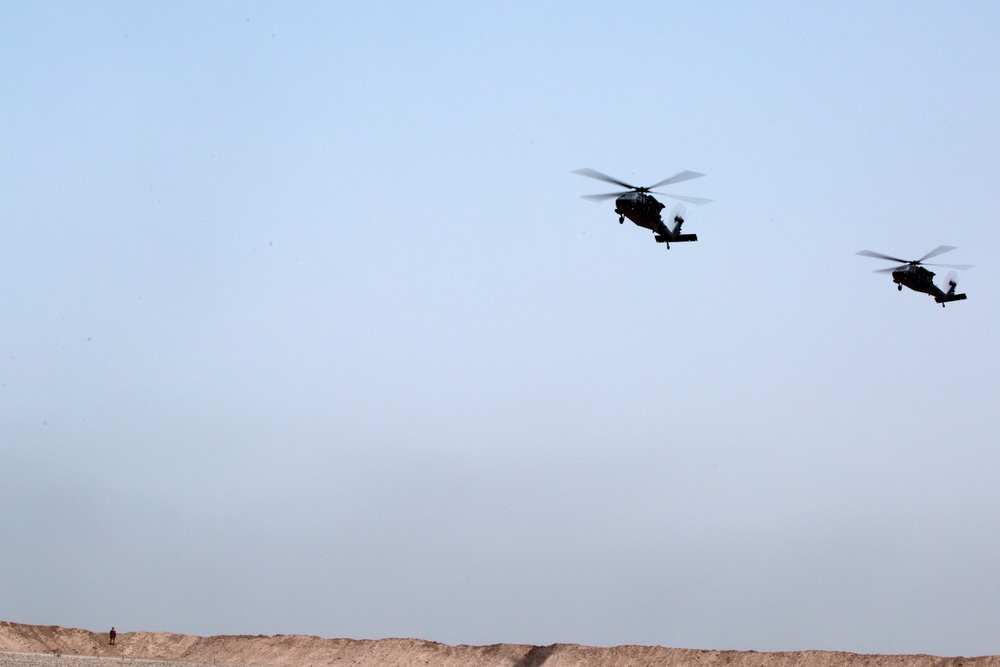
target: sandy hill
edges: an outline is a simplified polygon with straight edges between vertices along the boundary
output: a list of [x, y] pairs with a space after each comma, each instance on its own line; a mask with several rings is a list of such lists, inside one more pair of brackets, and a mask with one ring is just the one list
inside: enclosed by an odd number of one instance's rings
[[[0, 622], [0, 651], [158, 660], [243, 667], [371, 666], [498, 667], [783, 667], [1000, 667], [1000, 656], [942, 658], [926, 655], [873, 655], [818, 651], [760, 653], [751, 651], [713, 651], [640, 646], [594, 647], [566, 644], [539, 646], [504, 644], [485, 646], [449, 645], [412, 639], [355, 640], [296, 635], [219, 636], [205, 637], [156, 632], [121, 632], [115, 646], [109, 646], [106, 634], [79, 629]], [[0, 653], [0, 665], [5, 663]]]

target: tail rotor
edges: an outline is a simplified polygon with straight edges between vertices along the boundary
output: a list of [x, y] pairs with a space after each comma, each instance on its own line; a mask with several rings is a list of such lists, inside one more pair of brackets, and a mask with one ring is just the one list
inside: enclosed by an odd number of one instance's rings
[[671, 217], [673, 221], [677, 224], [682, 224], [685, 219], [686, 208], [685, 204], [681, 202], [675, 205], [671, 213]]
[[957, 286], [957, 281], [958, 275], [955, 270], [950, 270], [946, 277], [946, 282], [948, 286], [948, 290], [947, 293], [949, 296], [955, 294]]

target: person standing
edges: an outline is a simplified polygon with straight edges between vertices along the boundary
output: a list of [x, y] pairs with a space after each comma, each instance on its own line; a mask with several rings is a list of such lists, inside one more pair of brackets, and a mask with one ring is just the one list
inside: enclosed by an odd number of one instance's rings
[[112, 627], [109, 633], [109, 644], [111, 645], [115, 645], [117, 633], [114, 627]]

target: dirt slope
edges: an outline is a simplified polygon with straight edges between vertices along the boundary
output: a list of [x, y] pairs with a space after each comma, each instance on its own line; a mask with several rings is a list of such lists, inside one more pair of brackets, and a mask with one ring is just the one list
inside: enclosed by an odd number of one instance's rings
[[334, 665], [364, 667], [414, 666], [447, 667], [702, 667], [1000, 667], [1000, 656], [942, 658], [928, 655], [869, 655], [816, 651], [761, 653], [756, 652], [695, 650], [639, 646], [622, 646], [606, 648], [559, 644], [544, 647], [508, 644], [485, 646], [454, 646], [412, 639], [352, 640], [296, 635], [221, 636], [203, 637], [157, 632], [124, 632], [118, 634], [116, 646], [108, 646], [106, 633], [52, 626], [39, 626], [0, 622], [0, 651], [164, 660], [243, 667], [298, 667]]

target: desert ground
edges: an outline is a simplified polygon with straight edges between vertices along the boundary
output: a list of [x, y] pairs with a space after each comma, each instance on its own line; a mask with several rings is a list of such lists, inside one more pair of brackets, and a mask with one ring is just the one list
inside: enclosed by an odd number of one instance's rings
[[233, 667], [301, 667], [333, 665], [367, 667], [415, 666], [449, 667], [737, 667], [1000, 667], [1000, 656], [962, 657], [942, 657], [926, 655], [877, 655], [822, 651], [773, 652], [696, 650], [653, 646], [594, 647], [571, 644], [543, 646], [500, 644], [487, 646], [449, 645], [415, 639], [329, 639], [300, 635], [213, 636], [206, 637], [158, 632], [119, 632], [115, 646], [109, 646], [106, 632], [0, 621], [0, 665], [14, 667], [96, 667], [106, 659], [122, 667], [190, 667], [194, 665], [213, 665]]

